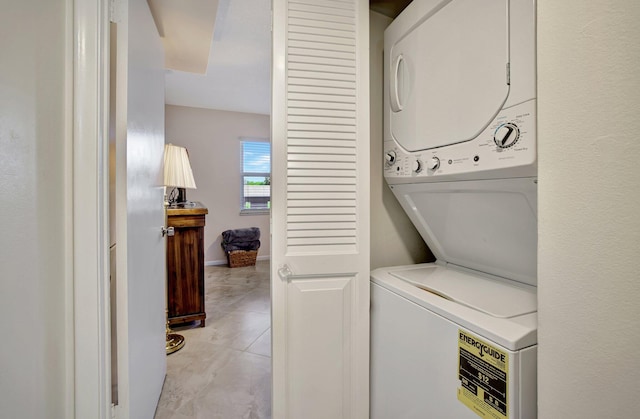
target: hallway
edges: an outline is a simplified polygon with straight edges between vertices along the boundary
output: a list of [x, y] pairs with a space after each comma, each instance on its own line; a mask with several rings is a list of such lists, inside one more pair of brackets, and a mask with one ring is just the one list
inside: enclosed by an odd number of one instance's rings
[[205, 285], [206, 327], [192, 326], [175, 327], [174, 331], [183, 335], [186, 341], [185, 348], [167, 357], [167, 375], [156, 413], [155, 419], [239, 419], [243, 418], [258, 419], [271, 418], [271, 365], [269, 261], [258, 261], [256, 266], [231, 269], [225, 266], [206, 266], [205, 271]]

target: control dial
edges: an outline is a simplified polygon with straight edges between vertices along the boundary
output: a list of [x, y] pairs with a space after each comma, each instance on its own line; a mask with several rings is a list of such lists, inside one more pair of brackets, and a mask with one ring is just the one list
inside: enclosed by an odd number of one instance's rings
[[386, 165], [391, 166], [392, 166], [396, 163], [397, 157], [395, 151], [392, 150], [385, 153], [385, 159]]
[[440, 159], [437, 157], [434, 156], [430, 158], [428, 162], [428, 166], [427, 166], [429, 170], [433, 171], [437, 170], [440, 166]]
[[417, 159], [417, 160], [414, 161], [412, 165], [412, 171], [416, 173], [420, 173], [423, 169], [423, 165], [422, 161]]
[[520, 133], [519, 129], [516, 124], [510, 123], [505, 123], [497, 128], [494, 134], [494, 141], [497, 146], [502, 149], [509, 148], [516, 144], [519, 138]]

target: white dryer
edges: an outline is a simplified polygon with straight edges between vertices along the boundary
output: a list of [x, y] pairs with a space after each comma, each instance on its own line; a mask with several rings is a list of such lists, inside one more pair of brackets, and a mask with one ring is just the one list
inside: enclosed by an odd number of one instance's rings
[[455, 418], [529, 419], [537, 417], [536, 376], [537, 331], [536, 264], [537, 230], [535, 60], [535, 0], [414, 0], [385, 31], [385, 179], [437, 259], [436, 263], [375, 269], [371, 274], [371, 415], [372, 419]]

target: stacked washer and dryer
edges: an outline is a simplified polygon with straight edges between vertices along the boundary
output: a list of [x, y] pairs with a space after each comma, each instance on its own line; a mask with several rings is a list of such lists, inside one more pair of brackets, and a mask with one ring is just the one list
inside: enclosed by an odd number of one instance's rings
[[385, 31], [385, 180], [438, 260], [434, 263], [382, 268], [371, 272], [371, 417], [375, 419], [461, 419], [479, 417], [498, 419], [528, 419], [537, 417], [537, 273], [536, 269], [537, 241], [535, 21], [535, 0], [414, 0]]

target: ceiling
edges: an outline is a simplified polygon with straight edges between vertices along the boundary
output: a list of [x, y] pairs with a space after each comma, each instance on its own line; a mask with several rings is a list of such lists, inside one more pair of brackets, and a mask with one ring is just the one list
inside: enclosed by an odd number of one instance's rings
[[[270, 82], [271, 58], [271, 0], [151, 0], [147, 0], [165, 47], [166, 87], [166, 104], [261, 114], [269, 115], [271, 105]], [[394, 18], [412, 0], [370, 0], [371, 10]]]

